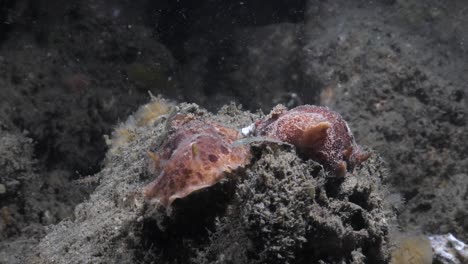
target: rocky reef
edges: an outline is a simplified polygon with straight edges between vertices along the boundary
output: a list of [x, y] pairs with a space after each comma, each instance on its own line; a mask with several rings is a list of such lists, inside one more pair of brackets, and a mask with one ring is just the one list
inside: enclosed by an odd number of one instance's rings
[[[142, 107], [148, 109], [170, 109], [144, 123], [137, 122], [149, 114], [141, 110], [116, 130], [124, 132], [125, 140], [121, 140], [122, 133], [116, 133], [108, 143], [112, 144], [102, 171], [94, 176], [100, 183], [88, 200], [77, 206], [73, 219], [68, 219], [53, 227], [28, 260], [32, 263], [129, 263], [311, 263], [385, 263], [389, 261], [390, 251], [389, 233], [395, 214], [385, 199], [387, 194], [383, 183], [388, 176], [387, 169], [377, 153], [343, 177], [327, 171], [318, 163], [310, 159], [305, 159], [298, 155], [294, 146], [283, 142], [259, 138], [251, 141], [243, 141], [236, 143], [249, 147], [252, 154], [250, 164], [226, 171], [222, 179], [211, 186], [199, 190], [172, 202], [169, 209], [163, 204], [144, 196], [144, 187], [155, 178], [148, 166], [152, 160], [147, 151], [171, 135], [167, 123], [173, 121], [174, 113], [191, 116], [201, 122], [224, 124], [234, 129], [244, 127], [259, 119], [259, 115], [244, 112], [234, 105], [226, 105], [216, 114], [212, 114], [194, 104], [173, 105], [165, 100], [154, 98], [151, 103]], [[154, 107], [163, 105], [171, 107]]]

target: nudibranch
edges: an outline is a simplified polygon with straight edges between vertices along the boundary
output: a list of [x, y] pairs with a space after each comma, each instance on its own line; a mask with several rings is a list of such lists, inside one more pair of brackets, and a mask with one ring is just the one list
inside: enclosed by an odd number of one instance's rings
[[157, 150], [149, 151], [149, 172], [155, 174], [159, 174], [157, 178], [145, 187], [143, 191], [145, 197], [149, 199], [157, 199], [167, 208], [175, 199], [185, 197], [198, 190], [212, 186], [224, 178], [225, 173], [230, 172], [250, 162], [250, 149], [245, 145], [233, 145], [232, 143], [243, 136], [236, 130], [217, 123], [198, 120], [182, 115], [177, 115], [171, 122], [172, 133], [166, 139]]
[[347, 171], [352, 171], [355, 166], [363, 162], [369, 158], [370, 154], [363, 151], [357, 144], [349, 127], [340, 114], [331, 110], [326, 107], [311, 105], [302, 105], [288, 111], [284, 106], [276, 106], [266, 118], [255, 123], [254, 131], [255, 135], [277, 139], [294, 145], [301, 154], [322, 164], [324, 168], [338, 176], [344, 176]]

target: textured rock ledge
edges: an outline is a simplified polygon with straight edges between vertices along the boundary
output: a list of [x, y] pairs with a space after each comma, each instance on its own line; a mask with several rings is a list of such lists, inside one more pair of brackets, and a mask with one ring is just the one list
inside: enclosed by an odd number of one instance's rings
[[[77, 206], [73, 219], [68, 219], [53, 227], [27, 260], [32, 263], [163, 263], [307, 263], [311, 262], [332, 263], [387, 263], [389, 258], [389, 223], [394, 220], [395, 214], [385, 202], [386, 191], [382, 184], [388, 174], [384, 164], [375, 152], [367, 162], [345, 177], [335, 177], [329, 174], [315, 161], [301, 159], [290, 145], [267, 141], [250, 143], [254, 156], [251, 165], [226, 175], [226, 180], [174, 202], [170, 211], [142, 198], [142, 188], [153, 179], [147, 172], [147, 150], [167, 132], [167, 120], [171, 110], [163, 111], [143, 124], [139, 121], [146, 112], [142, 109], [116, 130], [124, 139], [114, 137], [102, 171], [91, 177], [99, 181], [99, 185], [87, 201]], [[237, 128], [245, 127], [257, 119], [258, 115], [240, 111], [235, 105], [224, 106], [217, 114], [212, 114], [193, 104], [181, 104], [170, 108], [180, 113], [190, 113], [203, 120], [211, 120]], [[156, 98], [153, 103], [167, 103]]]

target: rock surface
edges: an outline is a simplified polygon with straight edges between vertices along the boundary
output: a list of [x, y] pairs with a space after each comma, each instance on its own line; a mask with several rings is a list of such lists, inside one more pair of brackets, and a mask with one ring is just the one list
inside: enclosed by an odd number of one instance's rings
[[[74, 219], [66, 220], [55, 226], [41, 242], [30, 260], [34, 263], [78, 263], [82, 262], [105, 263], [119, 261], [123, 263], [148, 263], [152, 262], [179, 263], [302, 263], [322, 261], [333, 263], [353, 259], [358, 263], [381, 263], [387, 261], [389, 256], [389, 236], [390, 222], [395, 220], [395, 213], [385, 199], [387, 193], [381, 182], [389, 176], [388, 171], [377, 155], [345, 177], [337, 177], [324, 171], [322, 166], [311, 160], [304, 160], [299, 157], [292, 146], [270, 141], [252, 143], [254, 158], [251, 165], [227, 174], [226, 179], [217, 184], [176, 200], [169, 210], [159, 204], [143, 198], [143, 187], [153, 176], [147, 172], [146, 152], [154, 142], [165, 136], [163, 131], [168, 117], [163, 115], [154, 124], [135, 128], [135, 137], [108, 155], [106, 164], [99, 174], [100, 184], [87, 201], [77, 206]], [[218, 115], [213, 115], [195, 105], [181, 104], [180, 114], [191, 114], [203, 120], [216, 120], [221, 123], [244, 127], [255, 117], [232, 106], [223, 108]]]

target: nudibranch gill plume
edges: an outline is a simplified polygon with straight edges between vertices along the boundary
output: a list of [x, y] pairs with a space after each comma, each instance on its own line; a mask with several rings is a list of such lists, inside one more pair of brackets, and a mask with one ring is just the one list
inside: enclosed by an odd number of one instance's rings
[[198, 190], [212, 186], [223, 179], [224, 175], [250, 162], [250, 148], [245, 145], [233, 145], [232, 143], [242, 137], [241, 133], [236, 130], [214, 122], [197, 120], [184, 115], [177, 115], [173, 120], [169, 121], [172, 131], [163, 143], [156, 149], [148, 152], [150, 160], [149, 167], [150, 174], [158, 174], [156, 179], [145, 187], [143, 192], [145, 197], [149, 199], [157, 199], [166, 207], [172, 204], [175, 199], [185, 197]]
[[262, 120], [255, 122], [254, 135], [267, 137], [287, 142], [295, 146], [301, 154], [322, 164], [328, 170], [338, 176], [344, 176], [347, 171], [352, 171], [355, 166], [363, 162], [369, 158], [370, 154], [363, 151], [357, 144], [349, 127], [340, 114], [331, 110], [326, 107], [311, 105], [302, 105], [288, 111], [285, 107], [279, 106], [275, 107], [269, 115]]

